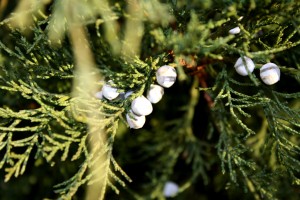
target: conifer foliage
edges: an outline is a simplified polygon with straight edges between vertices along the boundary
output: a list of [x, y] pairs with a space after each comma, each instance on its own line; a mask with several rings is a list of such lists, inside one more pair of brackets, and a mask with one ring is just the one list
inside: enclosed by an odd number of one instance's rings
[[[299, 195], [300, 173], [300, 2], [296, 0], [273, 1], [267, 0], [168, 0], [164, 1], [132, 0], [125, 1], [89, 0], [8, 1], [1, 0], [0, 7], [0, 152], [1, 199], [144, 199], [205, 199], [214, 196], [230, 199], [284, 199], [297, 199]], [[162, 65], [170, 68], [177, 82], [169, 88], [159, 89], [159, 102], [152, 103], [153, 109], [151, 114], [147, 114], [145, 124], [135, 129], [127, 123], [136, 116], [132, 112], [132, 102], [158, 83], [157, 71]], [[101, 90], [107, 84], [117, 92], [114, 98], [102, 97]]]

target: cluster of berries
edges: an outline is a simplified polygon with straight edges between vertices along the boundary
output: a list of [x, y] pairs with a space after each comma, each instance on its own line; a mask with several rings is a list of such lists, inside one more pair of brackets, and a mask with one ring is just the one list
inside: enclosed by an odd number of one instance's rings
[[[280, 70], [278, 66], [276, 64], [272, 63], [265, 63], [260, 69], [260, 77], [265, 84], [270, 85], [274, 84], [280, 80]], [[247, 76], [249, 74], [247, 73], [251, 73], [254, 71], [255, 65], [253, 61], [249, 58], [245, 56], [241, 57], [236, 61], [236, 62], [234, 66], [237, 73], [243, 76]]]
[[[153, 109], [152, 105], [160, 101], [164, 93], [164, 88], [169, 88], [175, 83], [177, 75], [176, 71], [173, 66], [165, 65], [159, 68], [156, 72], [156, 79], [158, 84], [151, 84], [147, 92], [146, 97], [143, 95], [136, 98], [131, 102], [131, 108], [126, 115], [126, 119], [128, 124], [130, 128], [137, 129], [142, 128], [144, 125], [146, 120], [146, 116], [152, 113]], [[98, 92], [96, 95], [97, 98], [105, 98], [108, 100], [112, 100], [117, 98], [121, 94], [118, 92], [118, 88], [113, 87], [113, 81], [109, 81], [103, 85], [102, 91]], [[131, 95], [134, 91], [129, 91], [124, 94], [123, 98], [125, 99]]]
[[[267, 63], [260, 68], [260, 76], [262, 80], [265, 84], [270, 85], [274, 84], [280, 80], [280, 70], [278, 66], [276, 64], [272, 63]], [[236, 62], [234, 66], [237, 73], [243, 76], [247, 76], [249, 74], [247, 73], [252, 73], [255, 67], [255, 65], [253, 61], [249, 58], [245, 56], [241, 57], [236, 61]], [[235, 27], [235, 28], [229, 30], [229, 34], [236, 35], [234, 34], [239, 34], [241, 30], [240, 29], [239, 27]]]

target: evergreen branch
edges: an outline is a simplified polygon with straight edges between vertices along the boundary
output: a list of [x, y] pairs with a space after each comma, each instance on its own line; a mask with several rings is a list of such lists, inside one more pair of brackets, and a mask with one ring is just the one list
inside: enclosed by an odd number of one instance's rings
[[256, 190], [256, 186], [255, 188], [253, 181], [247, 177], [245, 177], [246, 181], [246, 183], [250, 191], [254, 194], [254, 198], [257, 200], [261, 199], [260, 198]]
[[[293, 129], [287, 125], [280, 123], [279, 126], [283, 128], [283, 129], [289, 133], [291, 133], [293, 135], [300, 135], [300, 133], [297, 131]], [[300, 128], [300, 125], [299, 126]]]
[[132, 179], [128, 176], [126, 172], [124, 171], [123, 170], [115, 160], [113, 156], [111, 158], [112, 165], [113, 163], [114, 170], [120, 172], [123, 177], [125, 177], [125, 178], [128, 182], [132, 182]]
[[19, 55], [13, 51], [9, 49], [9, 48], [4, 45], [6, 44], [3, 44], [0, 40], [0, 48], [4, 50], [11, 56], [16, 57], [16, 59], [18, 59], [26, 63], [33, 65], [34, 63], [30, 61], [25, 57], [21, 55]]
[[[108, 180], [107, 183], [108, 186], [117, 194], [121, 193], [120, 192], [117, 188], [117, 187], [112, 184], [111, 181]], [[104, 197], [105, 196], [100, 196], [99, 200], [100, 199], [103, 199]]]
[[82, 140], [80, 139], [78, 139], [74, 137], [75, 138], [72, 138], [65, 136], [61, 134], [55, 133], [54, 133], [51, 135], [55, 138], [71, 142], [78, 142]]
[[[47, 135], [42, 136], [45, 140], [46, 144], [44, 144], [43, 148], [45, 157], [48, 162], [54, 157], [58, 150], [64, 151], [61, 157], [62, 162], [63, 161], [67, 159], [70, 146], [73, 143], [81, 141], [78, 138], [77, 140], [73, 139], [69, 139], [61, 141], [53, 139], [56, 138], [58, 138], [53, 135], [51, 137]], [[50, 152], [47, 156], [47, 153], [46, 152]], [[56, 135], [57, 137], [57, 134]]]
[[[16, 154], [12, 152], [11, 151], [9, 155], [10, 159], [16, 159], [17, 161], [12, 167], [8, 167], [4, 170], [7, 172], [5, 176], [5, 182], [9, 181], [12, 175], [13, 175], [16, 177], [23, 174], [26, 168], [28, 159], [29, 159], [30, 154], [34, 145], [36, 144], [37, 140], [38, 137], [36, 136], [32, 138], [32, 142], [27, 145], [27, 148], [23, 154]], [[9, 143], [13, 145], [13, 141], [12, 141]]]
[[72, 156], [71, 161], [73, 161], [79, 159], [81, 155], [81, 153], [85, 153], [84, 154], [87, 158], [88, 154], [88, 151], [86, 145], [86, 141], [87, 135], [86, 135], [82, 137], [81, 136], [80, 142], [78, 146], [78, 148], [75, 154]]
[[40, 130], [41, 126], [39, 124], [38, 126], [34, 126], [30, 127], [29, 126], [25, 127], [19, 127], [21, 128], [13, 127], [0, 127], [0, 130], [4, 131], [15, 132], [38, 132], [36, 131]]
[[12, 110], [8, 107], [4, 108], [0, 108], [0, 116], [4, 118], [16, 119], [21, 120], [28, 120], [32, 122], [37, 122], [41, 123], [46, 124], [50, 121], [49, 120], [44, 118], [39, 118], [37, 117], [40, 111], [39, 110], [41, 109], [29, 110], [21, 110], [16, 112]]
[[4, 142], [4, 146], [6, 146], [6, 149], [5, 154], [2, 159], [0, 163], [0, 169], [1, 169], [7, 161], [9, 164], [13, 164], [13, 162], [11, 158], [10, 157], [11, 149], [11, 145], [10, 145], [12, 138], [12, 134], [11, 132], [9, 133], [8, 134], [7, 140]]
[[68, 130], [70, 130], [72, 129], [68, 123], [68, 119], [66, 115], [66, 112], [62, 111], [58, 111], [54, 109], [54, 108], [47, 105], [38, 98], [40, 97], [34, 96], [33, 95], [33, 99], [37, 101], [42, 107], [41, 112], [46, 115], [49, 116], [55, 120], [63, 127]]
[[293, 99], [300, 98], [300, 92], [292, 93], [285, 93], [274, 91], [272, 92], [277, 96], [283, 97], [288, 99], [292, 98]]
[[18, 140], [15, 140], [11, 142], [11, 145], [14, 147], [21, 147], [30, 145], [32, 143], [37, 141], [37, 137], [39, 137], [35, 134], [33, 135], [32, 135], [28, 137]]
[[[109, 169], [110, 165], [110, 159], [112, 158], [111, 151], [111, 146], [113, 141], [114, 134], [112, 134], [107, 141], [108, 142], [104, 144], [102, 140], [97, 140], [97, 138], [90, 138], [94, 144], [92, 151], [86, 154], [87, 160], [82, 164], [87, 163], [88, 168], [93, 170], [85, 175], [80, 176], [76, 177], [81, 172], [79, 171], [68, 181], [58, 185], [56, 185], [56, 189], [62, 186], [66, 186], [64, 188], [58, 189], [55, 191], [61, 194], [61, 198], [63, 199], [71, 197], [73, 194], [70, 189], [73, 188], [72, 190], [77, 190], [79, 186], [80, 186], [86, 183], [91, 184], [101, 181], [101, 190], [99, 199], [103, 199], [105, 194], [106, 188], [107, 186], [111, 187], [117, 194], [119, 190], [107, 179], [111, 177], [118, 182], [123, 186], [125, 186], [125, 182], [118, 177]], [[86, 148], [84, 144], [87, 139], [82, 139], [76, 154], [72, 158], [76, 158], [82, 150], [82, 149]], [[116, 130], [112, 127], [107, 129], [108, 133]], [[101, 176], [96, 175], [101, 171]], [[92, 132], [97, 130], [91, 129]], [[98, 165], [100, 161], [101, 165]], [[125, 175], [125, 173], [122, 174]]]
[[[119, 183], [122, 187], [125, 187], [126, 185], [124, 181], [122, 180], [117, 176], [110, 170], [109, 169], [108, 173], [111, 178], [115, 181]], [[119, 193], [120, 192], [116, 193], [119, 194]]]
[[290, 141], [285, 137], [283, 135], [279, 135], [278, 138], [278, 145], [281, 145], [282, 147], [282, 148], [294, 153], [300, 154], [300, 147]]
[[[53, 158], [57, 152], [60, 148], [58, 147], [44, 147], [43, 150], [42, 155], [43, 153], [43, 157], [45, 157], [46, 161], [50, 163], [52, 164], [50, 165], [54, 165], [54, 162], [51, 162]], [[47, 154], [48, 150], [49, 152], [51, 153]]]
[[[245, 136], [246, 138], [250, 136], [249, 135], [255, 134], [255, 132], [248, 128], [238, 117], [235, 113], [234, 110], [234, 108], [231, 97], [230, 90], [229, 88], [225, 88], [227, 89], [226, 97], [227, 95], [227, 102], [228, 100], [227, 104], [231, 107], [229, 109], [230, 113], [233, 117], [233, 118], [237, 123], [238, 124], [249, 134]], [[249, 107], [248, 105], [247, 107]]]
[[274, 141], [274, 145], [276, 145], [276, 152], [277, 158], [279, 163], [287, 169], [287, 173], [294, 174], [295, 171], [298, 172], [298, 168], [294, 168], [299, 165], [298, 161], [294, 157], [299, 154], [300, 146], [290, 139], [293, 139], [284, 135], [289, 133], [294, 134], [298, 132], [294, 129], [293, 129], [291, 125], [295, 124], [294, 119], [296, 113], [297, 116], [297, 113], [280, 101], [277, 95], [288, 99], [291, 98], [297, 98], [297, 95], [291, 95], [283, 96], [281, 93], [273, 92], [274, 97], [268, 105], [268, 106], [264, 107], [265, 114], [268, 121], [270, 131], [271, 131]]
[[249, 52], [252, 56], [256, 56], [267, 55], [278, 53], [292, 48], [297, 46], [300, 45], [300, 40], [298, 41], [293, 43], [289, 43], [283, 46], [277, 47], [277, 48], [275, 47], [269, 50], [258, 51], [254, 52]]
[[83, 177], [87, 170], [88, 166], [88, 162], [85, 161], [81, 166], [77, 173], [73, 177], [66, 181], [61, 183], [54, 186], [56, 188], [58, 188], [62, 186], [65, 186], [65, 188], [59, 189], [55, 189], [56, 194], [57, 193], [60, 193], [61, 195], [60, 199], [62, 199], [67, 200], [72, 198], [72, 197], [81, 185], [82, 185], [87, 181], [83, 179]]

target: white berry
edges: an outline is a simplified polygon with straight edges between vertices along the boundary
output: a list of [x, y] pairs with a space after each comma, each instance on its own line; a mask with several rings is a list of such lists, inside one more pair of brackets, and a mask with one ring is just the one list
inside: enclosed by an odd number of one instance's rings
[[118, 89], [116, 88], [111, 86], [110, 84], [114, 83], [112, 81], [108, 81], [108, 83], [104, 84], [103, 88], [102, 89], [102, 93], [105, 98], [109, 100], [112, 100], [116, 98], [117, 96], [118, 98], [119, 92], [117, 91]]
[[133, 91], [131, 90], [127, 92], [126, 92], [124, 96], [125, 100], [127, 98], [132, 94], [133, 94]]
[[150, 102], [154, 104], [160, 101], [161, 100], [164, 93], [164, 88], [160, 86], [155, 84], [152, 84], [151, 83], [150, 88], [147, 93], [147, 98]]
[[167, 182], [166, 182], [163, 189], [163, 193], [165, 197], [173, 197], [177, 194], [179, 190], [179, 186], [176, 183], [169, 181]]
[[260, 76], [262, 80], [265, 84], [270, 85], [274, 84], [280, 80], [280, 70], [278, 66], [276, 64], [272, 63], [268, 63], [264, 65], [260, 68]]
[[[243, 76], [247, 76], [249, 70], [249, 73], [252, 73], [255, 67], [255, 65], [253, 61], [249, 58], [245, 56], [243, 56], [244, 60], [243, 60], [241, 56], [236, 62], [234, 66], [235, 70], [237, 71], [237, 73]], [[248, 71], [246, 70], [248, 69]]]
[[239, 27], [235, 27], [235, 28], [229, 30], [229, 34], [234, 34], [232, 35], [240, 33], [240, 28]]
[[172, 67], [168, 65], [164, 65], [157, 70], [156, 75], [157, 82], [162, 86], [166, 88], [168, 88], [172, 86], [175, 83], [177, 75], [176, 70]]
[[146, 119], [146, 117], [145, 116], [141, 116], [135, 115], [131, 110], [130, 112], [126, 114], [126, 119], [128, 124], [130, 128], [137, 129], [142, 128], [144, 126]]
[[142, 96], [136, 98], [132, 101], [131, 106], [131, 108], [133, 112], [137, 115], [141, 116], [144, 115], [149, 115], [153, 110], [152, 104], [151, 103], [146, 97]]

